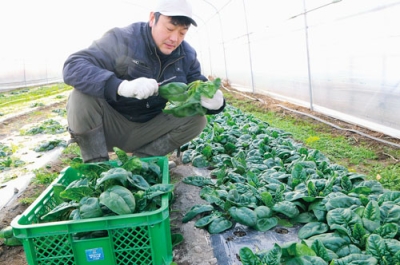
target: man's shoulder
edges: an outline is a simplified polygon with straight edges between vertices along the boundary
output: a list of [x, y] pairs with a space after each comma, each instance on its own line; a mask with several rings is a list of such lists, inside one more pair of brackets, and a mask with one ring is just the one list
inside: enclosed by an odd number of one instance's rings
[[186, 55], [192, 56], [196, 56], [196, 52], [195, 50], [188, 42], [184, 41], [181, 44], [181, 46]]
[[133, 33], [133, 32], [141, 30], [145, 28], [147, 23], [143, 22], [137, 22], [133, 23], [123, 27], [116, 27], [113, 29], [112, 30], [123, 32], [128, 32]]

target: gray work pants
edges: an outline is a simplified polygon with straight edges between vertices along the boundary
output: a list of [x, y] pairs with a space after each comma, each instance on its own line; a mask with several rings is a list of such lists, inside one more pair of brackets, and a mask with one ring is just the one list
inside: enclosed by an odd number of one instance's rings
[[168, 154], [199, 135], [206, 126], [207, 120], [205, 116], [197, 116], [179, 118], [172, 115], [161, 113], [150, 121], [143, 123], [132, 122], [128, 120], [114, 109], [103, 99], [86, 95], [75, 89], [74, 88], [69, 97], [67, 104], [67, 118], [70, 131], [81, 134], [103, 125], [105, 138], [108, 151], [113, 151], [113, 147], [117, 147], [127, 152], [131, 152], [139, 156], [162, 156]]

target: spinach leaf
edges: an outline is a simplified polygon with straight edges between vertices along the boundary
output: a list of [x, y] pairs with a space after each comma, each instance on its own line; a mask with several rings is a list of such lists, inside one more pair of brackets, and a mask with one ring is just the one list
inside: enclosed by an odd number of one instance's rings
[[145, 192], [144, 197], [147, 199], [151, 199], [157, 196], [172, 192], [174, 188], [174, 185], [172, 184], [155, 184], [146, 189]]
[[331, 264], [334, 265], [374, 265], [378, 264], [378, 260], [370, 255], [360, 254], [351, 254], [347, 256], [339, 259], [334, 259]]
[[142, 190], [146, 190], [146, 189], [150, 188], [150, 184], [140, 175], [134, 175], [130, 174], [127, 179], [130, 184], [135, 187]]
[[314, 235], [321, 234], [327, 232], [329, 229], [328, 225], [326, 223], [318, 222], [310, 222], [301, 227], [298, 233], [298, 237], [301, 239], [309, 238], [310, 237]]
[[[241, 261], [243, 265], [254, 265], [261, 264], [261, 262], [260, 260], [253, 252], [249, 247], [244, 247], [239, 250], [240, 261]], [[280, 264], [278, 263], [274, 263], [278, 265]]]
[[299, 211], [294, 203], [286, 201], [282, 201], [275, 204], [272, 208], [275, 212], [278, 212], [285, 215], [290, 218], [293, 218], [299, 215], [300, 212]]
[[214, 185], [214, 183], [210, 178], [201, 176], [187, 176], [189, 177], [185, 177], [182, 181], [184, 183], [196, 186], [201, 187], [208, 185]]
[[159, 95], [164, 98], [171, 102], [181, 102], [187, 100], [188, 96], [187, 89], [188, 91], [188, 87], [185, 83], [177, 82], [170, 82], [169, 84], [163, 85], [159, 87]]
[[193, 219], [193, 218], [199, 214], [207, 212], [210, 212], [214, 210], [214, 207], [210, 205], [195, 205], [186, 213], [182, 219], [183, 224], [184, 223], [188, 222]]
[[354, 228], [354, 224], [361, 223], [361, 218], [355, 213], [350, 209], [346, 208], [338, 208], [332, 210], [328, 212], [327, 216], [327, 220], [329, 227], [333, 230], [337, 230], [342, 233], [346, 234], [347, 236], [352, 237], [352, 232]]
[[60, 193], [60, 197], [66, 199], [75, 201], [79, 202], [82, 198], [89, 196], [90, 197], [94, 192], [94, 191], [91, 187], [91, 185], [89, 179], [85, 178], [81, 178], [72, 182]]
[[213, 81], [202, 81], [198, 80], [191, 83], [186, 87], [182, 83], [172, 82], [167, 84], [160, 87], [159, 90], [160, 95], [169, 101], [169, 102], [163, 112], [173, 115], [177, 117], [185, 117], [197, 115], [205, 115], [208, 111], [200, 104], [201, 96], [212, 98], [220, 86], [221, 80], [218, 78]]
[[317, 239], [312, 243], [311, 248], [316, 254], [317, 256], [321, 257], [324, 261], [328, 262], [332, 260], [333, 259], [331, 255], [329, 255], [329, 253], [327, 249], [325, 247], [320, 240]]
[[229, 213], [235, 221], [241, 224], [252, 227], [252, 226], [256, 226], [257, 222], [257, 217], [256, 213], [252, 210], [246, 207], [231, 207], [228, 212], [230, 212]]
[[381, 222], [381, 215], [379, 207], [378, 202], [374, 201], [370, 201], [366, 206], [362, 214], [362, 223], [365, 228], [370, 232], [374, 231], [375, 230], [380, 226]]
[[58, 205], [53, 209], [49, 212], [41, 217], [40, 219], [44, 221], [57, 221], [69, 219], [67, 217], [69, 216], [71, 212], [79, 207], [79, 204], [73, 201], [69, 201], [71, 202], [64, 202]]
[[202, 228], [206, 227], [207, 226], [213, 221], [218, 218], [222, 216], [221, 215], [219, 212], [214, 212], [209, 215], [203, 217], [199, 219], [195, 222], [195, 227]]
[[232, 222], [223, 217], [218, 217], [211, 222], [208, 227], [208, 232], [211, 234], [217, 234], [227, 230], [232, 227]]
[[115, 185], [109, 188], [102, 193], [99, 198], [101, 204], [105, 205], [108, 209], [119, 215], [130, 214], [134, 213], [135, 209], [135, 199], [132, 193], [126, 188], [122, 186]]
[[132, 177], [132, 173], [122, 168], [113, 168], [105, 172], [101, 173], [100, 177], [96, 182], [96, 188], [100, 187], [99, 186], [107, 181], [112, 181], [112, 183], [117, 182], [116, 184], [119, 184], [123, 186], [127, 186], [128, 178]]
[[79, 203], [79, 215], [81, 219], [83, 219], [99, 217], [103, 216], [103, 213], [100, 206], [99, 199], [96, 197], [84, 197]]

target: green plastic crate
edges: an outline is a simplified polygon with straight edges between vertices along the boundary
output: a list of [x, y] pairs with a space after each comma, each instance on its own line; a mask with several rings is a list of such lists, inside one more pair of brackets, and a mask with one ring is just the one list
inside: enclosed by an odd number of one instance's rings
[[[164, 194], [161, 200], [161, 207], [154, 211], [135, 214], [70, 221], [39, 223], [38, 219], [57, 205], [53, 196], [52, 185], [50, 185], [23, 214], [16, 217], [11, 224], [15, 236], [22, 240], [25, 253], [29, 265], [128, 265], [150, 264], [157, 265], [170, 264], [172, 260], [172, 247], [169, 214], [169, 203], [170, 195]], [[155, 159], [162, 170], [162, 183], [169, 184], [168, 161], [166, 157], [151, 157], [141, 159], [148, 162]], [[67, 185], [79, 177], [74, 169], [67, 167], [53, 183], [59, 183]], [[91, 239], [75, 240], [73, 234], [80, 232], [95, 232], [101, 231], [107, 234], [103, 237]]]

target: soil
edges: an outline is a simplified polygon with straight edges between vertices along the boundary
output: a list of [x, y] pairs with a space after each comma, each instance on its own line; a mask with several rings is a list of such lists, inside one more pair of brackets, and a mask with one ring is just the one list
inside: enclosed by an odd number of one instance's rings
[[[169, 158], [176, 163], [176, 167], [170, 169], [171, 183], [175, 183], [174, 201], [171, 205], [171, 213], [170, 217], [172, 233], [179, 233], [183, 235], [184, 241], [173, 249], [174, 261], [180, 265], [213, 265], [218, 263], [213, 251], [209, 234], [204, 230], [195, 228], [193, 222], [182, 223], [181, 220], [186, 211], [193, 206], [203, 202], [199, 195], [199, 188], [185, 184], [181, 181], [184, 177], [194, 175], [208, 175], [207, 170], [198, 169], [181, 163], [179, 158], [174, 154]], [[400, 139], [394, 138], [337, 120], [288, 103], [275, 100], [265, 95], [257, 95], [249, 93], [238, 93], [230, 87], [225, 93], [229, 93], [234, 97], [240, 99], [245, 104], [251, 103], [256, 108], [275, 111], [284, 117], [289, 115], [300, 119], [308, 119], [312, 122], [320, 123], [316, 120], [296, 113], [287, 109], [288, 108], [321, 118], [340, 127], [359, 131], [377, 138], [392, 142], [400, 146]], [[5, 206], [0, 212], [0, 229], [9, 225], [11, 221], [28, 207], [27, 200], [38, 196], [46, 187], [45, 185], [38, 185], [32, 182], [24, 191], [16, 194], [16, 198]], [[42, 115], [38, 115], [33, 118], [30, 114], [15, 115], [9, 118], [3, 118], [0, 124], [0, 142], [8, 136], [18, 131], [21, 127], [47, 118], [52, 109], [66, 106], [64, 101], [40, 108]], [[354, 138], [354, 144], [363, 142], [380, 154], [380, 162], [384, 165], [399, 163], [399, 158], [393, 157], [385, 153], [385, 145], [380, 142], [348, 130], [340, 130], [333, 128], [329, 129], [331, 134]], [[0, 264], [9, 265], [27, 265], [25, 254], [22, 246], [9, 247], [0, 242]], [[56, 173], [60, 172], [63, 167], [61, 161], [65, 155], [61, 154], [59, 158], [46, 164], [47, 169]]]

